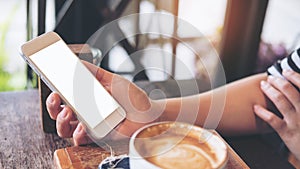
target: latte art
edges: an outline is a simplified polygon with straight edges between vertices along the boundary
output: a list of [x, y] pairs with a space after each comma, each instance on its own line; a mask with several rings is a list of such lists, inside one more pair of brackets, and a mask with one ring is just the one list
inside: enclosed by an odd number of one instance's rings
[[135, 141], [135, 145], [139, 154], [151, 163], [163, 168], [169, 169], [180, 168], [180, 169], [185, 168], [197, 169], [201, 168], [206, 169], [210, 169], [217, 160], [216, 156], [208, 144], [204, 141], [200, 141], [199, 134], [201, 135], [201, 133], [197, 133], [193, 131], [186, 130], [186, 128], [182, 129], [177, 126], [176, 129], [171, 126], [155, 126], [141, 132], [137, 137]]
[[152, 157], [146, 158], [148, 161], [159, 166], [159, 167], [168, 169], [179, 168], [200, 169], [198, 168], [205, 169], [210, 169], [212, 168], [211, 164], [205, 155], [205, 154], [202, 149], [196, 146], [187, 144], [181, 144], [177, 145], [173, 148], [165, 153]]

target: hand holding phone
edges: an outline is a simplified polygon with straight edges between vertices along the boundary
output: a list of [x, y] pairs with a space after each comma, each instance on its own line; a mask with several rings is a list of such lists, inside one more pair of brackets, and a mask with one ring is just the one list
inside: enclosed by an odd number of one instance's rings
[[58, 93], [63, 100], [73, 111], [77, 116], [77, 117], [85, 126], [90, 136], [94, 139], [98, 140], [102, 138], [106, 135], [125, 118], [126, 114], [123, 108], [118, 103], [104, 88], [91, 73], [72, 52], [61, 38], [55, 32], [50, 32], [24, 44], [21, 48], [21, 52], [24, 59], [48, 86], [52, 90]]

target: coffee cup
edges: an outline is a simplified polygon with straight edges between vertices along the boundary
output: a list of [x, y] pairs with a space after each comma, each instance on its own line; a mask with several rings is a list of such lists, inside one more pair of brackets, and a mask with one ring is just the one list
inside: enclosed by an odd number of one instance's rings
[[141, 128], [134, 133], [130, 140], [129, 147], [129, 161], [131, 169], [149, 168], [153, 169], [164, 168], [170, 168], [174, 169], [179, 168], [187, 168], [191, 169], [195, 168], [216, 169], [220, 169], [225, 168], [228, 158], [226, 145], [221, 138], [209, 131], [200, 127], [189, 124], [178, 122], [159, 122], [157, 123], [150, 124]]

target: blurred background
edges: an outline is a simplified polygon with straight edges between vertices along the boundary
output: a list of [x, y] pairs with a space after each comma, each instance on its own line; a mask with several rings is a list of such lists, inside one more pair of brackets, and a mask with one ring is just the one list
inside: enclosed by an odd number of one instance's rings
[[[265, 71], [267, 67], [277, 59], [284, 57], [293, 50], [300, 46], [300, 15], [298, 11], [300, 0], [251, 0], [247, 1], [233, 0], [166, 0], [162, 1], [156, 0], [63, 0], [0, 0], [0, 91], [22, 90], [37, 87], [37, 78], [21, 58], [18, 51], [21, 44], [47, 31], [57, 31], [68, 44], [84, 44], [96, 30], [107, 23], [122, 16], [134, 13], [163, 12], [174, 15], [188, 22], [199, 30], [211, 43], [218, 53], [223, 64], [226, 75], [227, 82], [255, 73]], [[203, 55], [197, 56], [190, 52], [179, 42], [174, 42], [163, 37], [144, 37], [137, 37], [134, 43], [126, 42], [116, 45], [102, 61], [101, 66], [113, 72], [119, 73], [132, 81], [146, 80], [155, 81], [164, 81], [170, 79], [189, 79], [196, 78], [202, 80], [207, 80], [207, 74], [201, 59], [209, 60], [208, 69], [216, 69], [214, 62], [217, 61], [205, 55], [207, 47], [196, 44]], [[138, 58], [129, 56], [134, 52], [146, 48], [161, 48], [170, 54], [158, 53], [144, 53]], [[150, 67], [158, 64], [165, 72], [148, 71], [144, 73], [141, 68]], [[185, 38], [187, 42], [192, 43], [196, 37], [192, 33], [178, 35]], [[180, 62], [188, 67], [187, 72], [183, 69]], [[141, 29], [140, 23], [135, 23], [136, 29]], [[163, 23], [157, 26], [164, 27]], [[174, 34], [178, 34], [174, 28]]]

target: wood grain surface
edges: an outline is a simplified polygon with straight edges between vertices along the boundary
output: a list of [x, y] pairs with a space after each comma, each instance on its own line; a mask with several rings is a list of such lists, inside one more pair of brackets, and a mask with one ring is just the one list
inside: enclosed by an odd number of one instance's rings
[[41, 127], [41, 121], [39, 105], [38, 92], [36, 89], [31, 91], [19, 92], [10, 92], [0, 93], [0, 164], [0, 168], [10, 169], [15, 168], [21, 169], [24, 168], [53, 168], [53, 154], [56, 149], [59, 149], [70, 145], [69, 141], [60, 138], [55, 134], [45, 134]]

